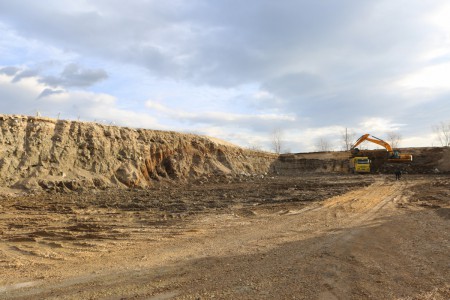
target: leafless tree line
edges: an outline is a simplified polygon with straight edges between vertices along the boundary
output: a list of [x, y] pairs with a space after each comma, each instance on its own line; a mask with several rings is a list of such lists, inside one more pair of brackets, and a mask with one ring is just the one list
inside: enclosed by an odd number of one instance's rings
[[433, 130], [435, 134], [436, 134], [439, 141], [443, 147], [450, 147], [450, 121], [446, 121], [448, 122], [441, 122], [437, 125], [433, 126]]
[[[339, 145], [340, 150], [349, 151], [356, 141], [356, 134], [352, 129], [345, 128], [345, 130], [340, 134]], [[316, 151], [333, 151], [334, 147], [331, 141], [328, 139], [322, 137], [316, 140], [315, 147]], [[398, 148], [402, 139], [401, 133], [396, 132], [392, 131], [386, 133], [386, 141], [394, 148]]]
[[[340, 150], [349, 151], [356, 141], [357, 135], [352, 129], [346, 128], [341, 132], [339, 139], [339, 146], [337, 147], [329, 138], [323, 137], [316, 139], [314, 146], [315, 151], [326, 152], [338, 149]], [[446, 122], [441, 122], [440, 124], [433, 126], [433, 130], [442, 146], [450, 147], [450, 121]], [[281, 129], [274, 129], [271, 134], [272, 151], [278, 154], [288, 151], [284, 148], [283, 133]], [[399, 148], [403, 137], [399, 132], [393, 131], [388, 131], [383, 138], [383, 139], [391, 145], [393, 149]], [[364, 145], [358, 146], [363, 148], [366, 146]], [[255, 147], [255, 149], [259, 149], [261, 147]]]

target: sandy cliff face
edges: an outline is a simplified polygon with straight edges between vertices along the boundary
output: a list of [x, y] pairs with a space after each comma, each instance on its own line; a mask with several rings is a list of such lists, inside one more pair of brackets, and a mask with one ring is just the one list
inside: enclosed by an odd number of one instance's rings
[[179, 180], [198, 177], [216, 175], [261, 174], [268, 172], [273, 161], [278, 157], [274, 154], [251, 151], [217, 142], [202, 136], [169, 132], [108, 126], [92, 123], [58, 120], [35, 117], [0, 115], [0, 186], [9, 187], [55, 189], [76, 189], [80, 187], [105, 187], [109, 186], [140, 187], [150, 186], [154, 181], [167, 180]]

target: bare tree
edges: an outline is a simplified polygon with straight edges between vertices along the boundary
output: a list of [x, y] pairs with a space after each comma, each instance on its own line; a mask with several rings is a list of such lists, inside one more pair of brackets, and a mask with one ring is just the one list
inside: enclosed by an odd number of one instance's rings
[[352, 146], [355, 139], [356, 134], [352, 131], [347, 128], [344, 129], [346, 130], [342, 133], [341, 138], [343, 149], [346, 151], [350, 150], [351, 146]]
[[263, 149], [259, 144], [252, 144], [247, 148], [250, 150], [256, 151], [260, 152], [264, 150]]
[[433, 126], [433, 130], [436, 134], [437, 135], [440, 142], [443, 147], [449, 147], [450, 145], [450, 121], [446, 122], [441, 122], [440, 124]]
[[387, 133], [387, 138], [388, 142], [394, 149], [399, 147], [402, 137], [399, 133], [391, 131]]
[[272, 148], [275, 153], [279, 154], [281, 153], [282, 143], [282, 131], [279, 129], [275, 129], [272, 133]]
[[328, 139], [323, 138], [319, 138], [316, 142], [316, 144], [315, 146], [317, 151], [321, 151], [325, 152], [326, 151], [330, 151], [332, 148], [332, 146]]

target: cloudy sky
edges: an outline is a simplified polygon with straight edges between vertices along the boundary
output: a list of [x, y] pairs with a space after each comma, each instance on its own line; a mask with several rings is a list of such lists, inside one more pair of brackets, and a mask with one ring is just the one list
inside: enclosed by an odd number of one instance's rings
[[52, 0], [0, 0], [0, 113], [34, 115], [38, 112], [43, 116], [144, 128], [170, 130], [210, 135], [243, 146], [270, 150], [273, 131], [281, 132], [283, 150], [292, 152], [315, 151], [319, 139], [327, 140], [337, 151], [341, 148], [340, 136], [346, 127], [358, 137], [366, 132], [384, 139], [390, 131], [402, 135], [401, 147], [440, 145], [433, 135], [432, 126], [450, 119], [450, 2], [446, 0], [339, 0], [306, 1], [302, 0], [220, 0], [216, 1], [198, 0], [82, 0], [74, 1]]

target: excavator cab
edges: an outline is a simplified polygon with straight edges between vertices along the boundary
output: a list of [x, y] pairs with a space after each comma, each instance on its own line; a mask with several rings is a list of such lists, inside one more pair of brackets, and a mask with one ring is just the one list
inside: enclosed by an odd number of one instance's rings
[[350, 150], [353, 155], [356, 155], [361, 151], [357, 148], [353, 148]]
[[393, 159], [399, 159], [400, 157], [400, 152], [398, 150], [394, 150], [390, 158]]

